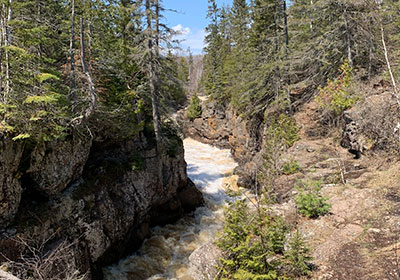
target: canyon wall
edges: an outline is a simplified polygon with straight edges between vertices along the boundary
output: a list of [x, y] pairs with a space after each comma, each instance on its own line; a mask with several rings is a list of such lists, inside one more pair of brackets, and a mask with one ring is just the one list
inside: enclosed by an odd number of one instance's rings
[[175, 221], [186, 211], [191, 211], [203, 203], [202, 196], [187, 177], [182, 140], [175, 140], [173, 147], [166, 145], [157, 153], [154, 141], [141, 132], [133, 139], [118, 142], [93, 140], [90, 136], [75, 130], [67, 139], [37, 144], [26, 142], [13, 141], [2, 135], [0, 141], [0, 217], [1, 227], [0, 250], [4, 255], [2, 261], [18, 260], [21, 255], [28, 254], [26, 246], [22, 246], [25, 242], [31, 246], [41, 246], [48, 252], [60, 249], [60, 243], [65, 249], [64, 256], [70, 256], [49, 270], [48, 274], [53, 275], [63, 267], [88, 274], [92, 279], [102, 279], [102, 266], [111, 264], [139, 247], [149, 232], [150, 226], [164, 224]]

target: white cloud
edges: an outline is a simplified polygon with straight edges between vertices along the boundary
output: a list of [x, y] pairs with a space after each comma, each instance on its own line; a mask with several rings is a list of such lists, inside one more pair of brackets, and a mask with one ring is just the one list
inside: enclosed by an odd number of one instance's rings
[[174, 39], [179, 40], [181, 44], [182, 49], [186, 50], [189, 46], [190, 48], [194, 54], [199, 54], [201, 53], [203, 48], [204, 48], [204, 39], [206, 34], [204, 29], [203, 31], [203, 29], [192, 31], [189, 27], [185, 27], [180, 24], [179, 24], [171, 28], [178, 33], [178, 34], [174, 36]]
[[180, 34], [178, 35], [184, 35], [182, 36], [189, 34], [190, 34], [191, 31], [189, 27], [184, 27], [180, 24], [177, 25], [171, 28], [176, 32]]

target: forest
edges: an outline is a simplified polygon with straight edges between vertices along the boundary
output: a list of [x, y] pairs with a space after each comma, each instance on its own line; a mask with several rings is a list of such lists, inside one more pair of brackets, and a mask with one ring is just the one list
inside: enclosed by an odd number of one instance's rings
[[187, 78], [187, 67], [173, 52], [176, 45], [172, 39], [173, 31], [161, 22], [163, 9], [157, 1], [85, 1], [12, 1], [2, 1], [1, 18], [1, 98], [2, 132], [13, 136], [15, 140], [29, 138], [33, 141], [49, 141], [65, 137], [73, 127], [90, 127], [94, 135], [98, 129], [112, 136], [115, 132], [122, 137], [128, 137], [136, 132], [135, 126], [146, 126], [160, 136], [161, 115], [167, 114], [160, 104], [175, 105], [183, 102], [184, 98], [183, 86]]
[[216, 0], [208, 0], [204, 47], [201, 55], [182, 50], [179, 32], [168, 26], [165, 16], [172, 12], [164, 0], [0, 0], [0, 273], [11, 273], [22, 279], [76, 280], [91, 279], [167, 279], [198, 280], [221, 279], [253, 280], [326, 279], [400, 279], [399, 249], [400, 166], [399, 162], [400, 98], [397, 83], [400, 76], [400, 2], [394, 0], [233, 0], [231, 5], [218, 5]]
[[[28, 138], [46, 140], [62, 137], [72, 127], [91, 121], [130, 118], [134, 120], [138, 110], [148, 107], [147, 112], [158, 123], [166, 110], [158, 109], [173, 100], [176, 104], [184, 100], [184, 88], [187, 83], [190, 59], [179, 58], [174, 50], [177, 46], [173, 39], [173, 31], [162, 23], [163, 8], [158, 2], [126, 1], [37, 1], [3, 1], [1, 13], [1, 45], [2, 131], [20, 139]], [[290, 112], [296, 104], [293, 95], [306, 93], [310, 96], [330, 79], [338, 76], [341, 65], [347, 61], [359, 79], [368, 80], [391, 62], [393, 76], [397, 74], [397, 60], [398, 20], [396, 16], [398, 5], [396, 1], [293, 1], [252, 1], [248, 3], [244, 1], [233, 1], [232, 7], [217, 7], [215, 1], [209, 1], [207, 34], [204, 61], [204, 70], [199, 90], [225, 106], [231, 103], [239, 112], [248, 116], [263, 115], [268, 104], [278, 99], [285, 103]], [[385, 51], [382, 47], [382, 38], [386, 42]], [[126, 123], [141, 123], [137, 120]], [[154, 129], [160, 130], [159, 123]]]

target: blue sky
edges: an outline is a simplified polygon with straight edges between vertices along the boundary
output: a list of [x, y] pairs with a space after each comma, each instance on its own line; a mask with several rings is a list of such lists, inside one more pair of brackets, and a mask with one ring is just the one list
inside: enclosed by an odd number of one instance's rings
[[[165, 22], [169, 27], [173, 27], [174, 29], [183, 32], [177, 39], [183, 40], [181, 44], [182, 49], [185, 50], [190, 47], [193, 53], [197, 54], [201, 53], [204, 45], [204, 38], [205, 34], [204, 29], [208, 24], [206, 17], [208, 6], [208, 0], [163, 0], [164, 8], [178, 11], [178, 13], [170, 12], [165, 12]], [[231, 5], [232, 0], [216, 0], [219, 7], [225, 4]]]

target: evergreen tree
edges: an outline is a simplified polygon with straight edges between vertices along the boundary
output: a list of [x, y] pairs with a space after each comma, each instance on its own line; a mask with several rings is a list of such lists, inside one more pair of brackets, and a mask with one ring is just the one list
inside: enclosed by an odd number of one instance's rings
[[191, 98], [190, 103], [187, 110], [187, 117], [191, 120], [193, 120], [197, 118], [200, 118], [202, 113], [201, 101], [200, 100], [196, 93], [195, 92]]
[[224, 70], [224, 62], [227, 56], [229, 50], [230, 38], [230, 31], [227, 8], [218, 8], [214, 0], [209, 0], [209, 9], [207, 17], [211, 20], [205, 31], [209, 32], [205, 39], [207, 45], [205, 49], [206, 54], [204, 58], [204, 69], [202, 79], [202, 85], [206, 94], [210, 96], [210, 98], [221, 104], [225, 104], [229, 102], [229, 96], [226, 96], [224, 86], [225, 79], [224, 78], [225, 73]]
[[297, 230], [290, 239], [288, 243], [289, 248], [285, 253], [285, 258], [289, 265], [289, 272], [292, 276], [297, 277], [306, 276], [311, 273], [310, 268], [308, 263], [313, 259], [310, 255], [310, 250], [307, 245], [301, 233]]

